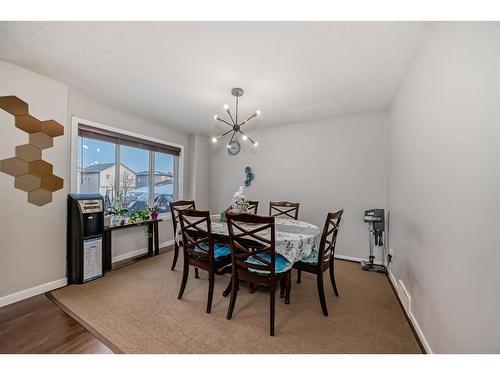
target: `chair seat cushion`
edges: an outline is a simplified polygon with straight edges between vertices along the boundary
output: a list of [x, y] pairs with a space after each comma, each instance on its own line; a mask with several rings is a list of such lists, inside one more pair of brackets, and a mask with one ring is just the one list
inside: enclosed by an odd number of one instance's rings
[[318, 253], [316, 250], [312, 250], [310, 255], [306, 258], [301, 260], [301, 262], [311, 264], [317, 264], [318, 260]]
[[[214, 259], [216, 260], [227, 256], [231, 254], [231, 249], [229, 245], [221, 243], [216, 242], [214, 246]], [[199, 243], [195, 248], [195, 251], [202, 253], [204, 253], [209, 250], [209, 246], [207, 242], [201, 242], [203, 243]]]
[[[275, 254], [275, 272], [280, 273], [285, 272], [292, 268], [292, 264], [286, 258], [279, 254]], [[252, 256], [247, 258], [246, 262], [259, 265], [265, 265], [264, 263]], [[271, 257], [269, 253], [258, 254], [258, 256], [266, 261], [271, 261]], [[269, 273], [269, 271], [254, 269], [249, 268], [250, 271], [260, 273]]]

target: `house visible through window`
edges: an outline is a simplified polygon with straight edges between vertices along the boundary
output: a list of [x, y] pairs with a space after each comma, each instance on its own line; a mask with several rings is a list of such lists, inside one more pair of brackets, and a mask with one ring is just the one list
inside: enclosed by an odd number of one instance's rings
[[156, 205], [161, 213], [170, 212], [169, 202], [177, 200], [179, 191], [178, 160], [180, 149], [176, 147], [119, 134], [80, 124], [78, 140], [78, 193], [98, 193], [103, 195], [106, 209], [125, 209], [130, 214], [139, 210], [144, 210]]

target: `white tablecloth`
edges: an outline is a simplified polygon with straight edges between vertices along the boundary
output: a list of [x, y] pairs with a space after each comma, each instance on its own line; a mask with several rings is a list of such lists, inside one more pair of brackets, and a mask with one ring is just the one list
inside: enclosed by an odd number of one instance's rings
[[[312, 224], [302, 221], [281, 218], [277, 217], [275, 220], [275, 244], [277, 253], [285, 257], [289, 262], [294, 263], [307, 257], [311, 254], [311, 251], [316, 249], [319, 244], [321, 232], [319, 228]], [[227, 222], [220, 222], [220, 215], [212, 215], [212, 233], [219, 235], [228, 236], [228, 231]], [[175, 236], [177, 242], [181, 241], [180, 225]]]

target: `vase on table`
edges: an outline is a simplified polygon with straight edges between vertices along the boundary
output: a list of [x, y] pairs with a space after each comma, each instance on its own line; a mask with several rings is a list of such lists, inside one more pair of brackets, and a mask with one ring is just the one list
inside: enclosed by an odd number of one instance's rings
[[151, 221], [155, 221], [158, 220], [158, 213], [154, 212], [152, 212], [151, 211], [150, 216]]

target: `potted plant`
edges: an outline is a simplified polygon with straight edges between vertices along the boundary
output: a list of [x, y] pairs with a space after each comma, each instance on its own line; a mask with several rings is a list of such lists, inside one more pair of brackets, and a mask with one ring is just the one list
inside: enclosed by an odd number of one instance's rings
[[150, 207], [148, 209], [150, 215], [150, 219], [153, 221], [159, 220], [158, 219], [159, 209], [157, 205]]
[[128, 209], [124, 208], [122, 204], [121, 194], [117, 194], [113, 199], [111, 203], [106, 212], [106, 214], [110, 216], [109, 222], [109, 226], [113, 226], [122, 225], [126, 224], [128, 215], [129, 213]]
[[145, 225], [143, 223], [149, 220], [150, 216], [149, 211], [147, 210], [138, 210], [130, 215], [129, 220], [132, 223], [141, 223], [144, 225], [146, 235], [148, 238], [152, 238], [152, 233], [150, 233], [148, 225]]
[[242, 187], [241, 185], [238, 190], [234, 193], [232, 201], [231, 209], [233, 212], [240, 213], [245, 213], [248, 211], [249, 205], [245, 198], [243, 185]]

